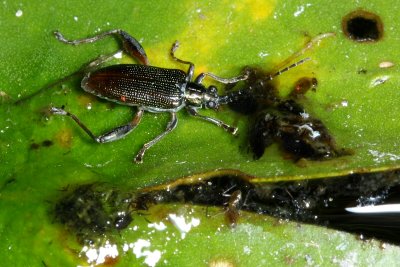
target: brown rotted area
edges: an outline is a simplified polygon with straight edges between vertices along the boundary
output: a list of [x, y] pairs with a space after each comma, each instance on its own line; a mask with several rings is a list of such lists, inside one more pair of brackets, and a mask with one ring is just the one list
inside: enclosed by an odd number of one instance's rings
[[191, 184], [184, 184], [168, 188], [168, 190], [162, 190], [148, 191], [137, 196], [136, 201], [137, 207], [145, 208], [161, 203], [185, 203], [210, 206], [220, 206], [224, 208], [226, 220], [229, 226], [233, 227], [241, 223], [240, 211], [244, 210], [272, 216], [278, 218], [327, 226], [331, 228], [347, 231], [352, 233], [361, 234], [365, 237], [374, 237], [384, 241], [399, 244], [398, 236], [400, 232], [400, 216], [395, 213], [370, 213], [360, 214], [348, 212], [346, 208], [360, 206], [391, 204], [399, 202], [400, 182], [399, 170], [378, 173], [362, 174], [355, 174], [339, 177], [289, 182], [263, 183], [256, 184], [240, 177], [228, 176], [217, 177]]
[[131, 194], [126, 192], [122, 192], [105, 184], [98, 184], [85, 184], [66, 188], [63, 193], [61, 198], [57, 202], [52, 213], [58, 222], [66, 226], [68, 230], [75, 234], [80, 242], [92, 244], [100, 237], [109, 233], [125, 229], [131, 223], [132, 219], [131, 215], [133, 198]]
[[303, 158], [313, 160], [322, 160], [350, 154], [353, 152], [347, 150], [338, 148], [334, 138], [322, 121], [308, 113], [300, 102], [308, 91], [316, 92], [318, 81], [315, 77], [302, 77], [294, 84], [292, 92], [285, 99], [279, 96], [277, 87], [269, 73], [257, 68], [247, 67], [243, 70], [249, 74], [249, 79], [237, 88], [229, 88], [229, 95], [231, 102], [228, 106], [233, 110], [247, 116], [250, 122], [247, 136], [248, 146], [252, 152], [254, 159], [258, 159], [262, 157], [266, 149], [274, 143], [278, 143], [286, 156], [296, 161]]
[[[244, 210], [272, 216], [279, 218], [327, 226], [333, 228], [380, 239], [387, 242], [399, 244], [398, 236], [400, 232], [400, 216], [396, 213], [360, 214], [349, 212], [345, 208], [399, 203], [400, 179], [399, 171], [388, 171], [388, 172], [365, 174], [354, 174], [341, 177], [288, 182], [264, 183], [254, 183], [248, 178], [237, 176], [221, 176], [186, 184], [167, 186], [165, 190], [156, 189], [152, 190], [129, 192], [129, 189], [118, 189], [106, 184], [97, 183], [73, 186], [64, 190], [53, 208], [52, 213], [58, 223], [63, 225], [83, 243], [92, 244], [125, 230], [128, 226], [133, 224], [132, 215], [146, 216], [146, 210], [153, 205], [165, 203], [180, 203], [221, 207], [225, 212], [226, 221], [231, 228], [241, 223], [240, 213]], [[209, 214], [210, 219], [214, 216]]]

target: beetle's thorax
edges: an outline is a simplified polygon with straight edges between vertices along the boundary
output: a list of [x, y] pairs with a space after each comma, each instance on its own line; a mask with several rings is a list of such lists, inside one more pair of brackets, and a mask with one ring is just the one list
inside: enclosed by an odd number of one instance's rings
[[217, 109], [220, 103], [220, 98], [217, 92], [217, 88], [215, 86], [211, 86], [207, 88], [201, 84], [193, 83], [188, 83], [185, 93], [185, 97], [186, 105], [200, 108], [203, 107], [213, 109]]

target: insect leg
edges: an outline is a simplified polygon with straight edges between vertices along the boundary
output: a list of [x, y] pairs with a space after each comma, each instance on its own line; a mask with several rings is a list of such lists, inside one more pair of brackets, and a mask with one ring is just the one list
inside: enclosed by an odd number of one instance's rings
[[190, 115], [197, 117], [212, 123], [222, 128], [228, 132], [234, 135], [235, 135], [238, 129], [235, 127], [233, 127], [217, 119], [206, 116], [204, 116], [198, 113], [197, 110], [191, 107], [186, 107], [187, 110]]
[[122, 42], [123, 48], [126, 53], [133, 57], [138, 59], [142, 64], [146, 65], [150, 64], [149, 63], [148, 59], [143, 47], [141, 45], [137, 40], [126, 32], [120, 29], [115, 29], [90, 37], [81, 39], [71, 40], [66, 39], [63, 34], [58, 31], [54, 32], [55, 37], [60, 41], [67, 44], [74, 45], [78, 45], [86, 43], [92, 43], [102, 39], [108, 36], [113, 35], [119, 38]]
[[81, 72], [84, 73], [86, 73], [95, 69], [100, 65], [116, 57], [116, 56], [122, 52], [122, 50], [119, 50], [115, 52], [107, 55], [102, 55], [97, 58], [94, 60], [88, 63], [81, 68]]
[[198, 75], [195, 80], [195, 83], [201, 83], [206, 76], [208, 76], [217, 81], [226, 84], [231, 84], [236, 83], [240, 81], [246, 80], [248, 78], [248, 74], [247, 72], [242, 75], [230, 78], [223, 78], [211, 73], [207, 72], [206, 72]]
[[175, 112], [171, 112], [171, 119], [166, 128], [165, 131], [149, 142], [143, 145], [142, 149], [138, 152], [134, 159], [134, 162], [137, 163], [142, 163], [143, 161], [143, 157], [145, 153], [147, 150], [158, 142], [165, 136], [173, 130], [174, 130], [177, 125], [177, 117]]
[[124, 137], [132, 131], [139, 124], [142, 117], [144, 111], [139, 108], [135, 116], [131, 122], [125, 125], [120, 126], [108, 132], [97, 137], [93, 134], [91, 130], [89, 130], [87, 126], [80, 121], [74, 114], [68, 112], [61, 108], [51, 107], [50, 112], [56, 115], [68, 116], [72, 118], [93, 140], [99, 143], [105, 143], [115, 141]]
[[175, 52], [179, 46], [179, 41], [175, 41], [171, 48], [170, 53], [171, 57], [176, 61], [184, 64], [188, 64], [189, 65], [188, 74], [186, 78], [187, 83], [188, 82], [191, 81], [194, 73], [194, 65], [192, 62], [186, 61], [180, 59], [175, 56]]

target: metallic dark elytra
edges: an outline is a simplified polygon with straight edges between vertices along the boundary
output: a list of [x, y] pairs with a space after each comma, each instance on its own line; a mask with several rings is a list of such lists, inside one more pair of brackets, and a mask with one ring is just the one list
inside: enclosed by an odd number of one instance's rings
[[230, 96], [219, 96], [215, 86], [205, 87], [202, 83], [203, 79], [207, 76], [219, 82], [227, 84], [234, 83], [247, 79], [247, 74], [225, 79], [210, 73], [201, 73], [192, 82], [194, 71], [194, 63], [182, 60], [173, 55], [180, 44], [176, 41], [171, 48], [170, 55], [177, 62], [189, 65], [187, 72], [177, 69], [169, 69], [150, 66], [144, 49], [138, 41], [123, 30], [115, 29], [92, 37], [75, 40], [67, 40], [59, 31], [55, 32], [55, 37], [61, 42], [72, 45], [77, 45], [85, 43], [92, 43], [111, 35], [115, 36], [122, 41], [123, 52], [138, 59], [143, 65], [131, 64], [114, 65], [102, 68], [98, 67], [122, 51], [117, 52], [107, 56], [102, 56], [90, 63], [85, 70], [86, 74], [81, 83], [83, 89], [89, 93], [122, 105], [135, 106], [138, 110], [132, 121], [125, 125], [120, 126], [100, 136], [96, 136], [74, 115], [61, 108], [52, 107], [51, 112], [57, 115], [70, 116], [95, 142], [102, 143], [115, 141], [122, 138], [131, 132], [139, 124], [144, 112], [167, 112], [171, 113], [171, 119], [167, 126], [165, 131], [143, 146], [134, 159], [135, 163], [141, 163], [145, 152], [175, 128], [177, 124], [177, 112], [184, 107], [189, 114], [212, 123], [224, 129], [231, 134], [235, 134], [237, 129], [217, 119], [201, 115], [196, 111], [201, 108], [218, 109], [219, 105], [229, 103]]
[[128, 65], [114, 65], [100, 69], [86, 75], [82, 81], [81, 85], [84, 90], [99, 97], [125, 105], [133, 106], [142, 105], [144, 109], [148, 110], [167, 111], [176, 111], [182, 108], [185, 104], [184, 97], [184, 92], [182, 89], [185, 85], [186, 72], [176, 69], [165, 69], [151, 66], [127, 64]]

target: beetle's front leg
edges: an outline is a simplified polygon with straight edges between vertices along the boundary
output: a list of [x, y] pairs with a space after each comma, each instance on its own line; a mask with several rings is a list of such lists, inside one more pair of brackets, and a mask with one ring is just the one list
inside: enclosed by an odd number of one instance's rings
[[178, 49], [179, 45], [179, 41], [175, 41], [171, 48], [170, 53], [171, 57], [176, 61], [184, 64], [188, 64], [189, 66], [189, 68], [187, 74], [186, 81], [189, 82], [191, 81], [194, 73], [194, 64], [191, 62], [183, 60], [180, 59], [175, 56], [175, 51]]
[[74, 114], [68, 112], [61, 108], [52, 107], [50, 110], [51, 113], [57, 115], [67, 116], [73, 119], [91, 138], [98, 143], [105, 143], [115, 141], [124, 137], [132, 131], [139, 124], [144, 112], [143, 110], [139, 108], [135, 116], [131, 122], [125, 125], [120, 126], [104, 134], [97, 137], [93, 134], [91, 130], [89, 130], [87, 126], [80, 121]]
[[175, 112], [171, 112], [171, 119], [166, 128], [165, 131], [149, 142], [143, 145], [142, 149], [138, 152], [134, 159], [134, 162], [137, 163], [142, 163], [143, 161], [143, 157], [146, 151], [151, 147], [161, 140], [162, 138], [173, 130], [174, 130], [177, 125], [178, 120]]
[[237, 133], [238, 128], [231, 126], [227, 124], [220, 120], [199, 114], [195, 108], [186, 106], [186, 108], [189, 114], [193, 116], [197, 117], [212, 123], [222, 128], [228, 132], [234, 135]]
[[229, 78], [223, 78], [211, 73], [207, 72], [206, 72], [198, 75], [195, 80], [195, 83], [202, 83], [203, 79], [207, 76], [208, 76], [217, 81], [226, 84], [234, 84], [244, 80], [248, 79], [248, 77], [249, 73], [246, 72], [241, 75], [235, 77]]
[[126, 32], [120, 29], [115, 29], [90, 37], [81, 39], [71, 40], [66, 39], [58, 30], [54, 32], [55, 37], [60, 41], [67, 44], [73, 45], [77, 45], [87, 43], [92, 43], [111, 35], [117, 36], [122, 42], [123, 47], [125, 52], [131, 56], [138, 59], [141, 63], [145, 65], [149, 65], [148, 59], [143, 47], [141, 45], [137, 40]]

